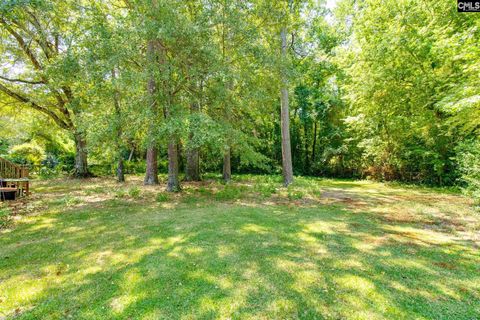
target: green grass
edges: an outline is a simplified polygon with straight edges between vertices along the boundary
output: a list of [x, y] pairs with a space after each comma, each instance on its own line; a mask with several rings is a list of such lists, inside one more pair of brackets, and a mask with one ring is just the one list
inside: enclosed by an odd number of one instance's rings
[[130, 177], [127, 184], [121, 185], [107, 179], [93, 179], [86, 181], [58, 180], [33, 183], [33, 196], [8, 227], [0, 232], [0, 319], [470, 319], [478, 319], [480, 314], [480, 216], [472, 208], [470, 200], [454, 193], [441, 193], [427, 189], [360, 181], [330, 180], [300, 178], [288, 189], [280, 187], [281, 178], [266, 176], [239, 176], [229, 185], [222, 185], [213, 178], [200, 184], [185, 184], [182, 194], [166, 194], [163, 187], [143, 187], [140, 177]]
[[1, 228], [5, 228], [8, 226], [10, 215], [10, 209], [4, 204], [0, 203], [0, 230]]

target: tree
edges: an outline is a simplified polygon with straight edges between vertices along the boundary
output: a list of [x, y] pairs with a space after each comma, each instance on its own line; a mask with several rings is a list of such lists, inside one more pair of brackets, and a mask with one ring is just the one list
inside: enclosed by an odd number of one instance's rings
[[75, 52], [75, 38], [79, 36], [72, 27], [76, 22], [74, 18], [70, 18], [66, 11], [73, 11], [70, 1], [58, 6], [45, 2], [3, 3], [0, 7], [0, 21], [2, 41], [1, 47], [2, 55], [2, 62], [11, 65], [10, 74], [0, 76], [0, 92], [13, 100], [20, 108], [25, 107], [31, 108], [49, 117], [57, 125], [70, 133], [75, 143], [75, 176], [81, 178], [90, 176], [87, 159], [87, 145], [85, 132], [80, 123], [82, 111], [82, 100], [76, 96], [75, 88], [79, 81], [75, 76], [79, 64]]
[[[478, 41], [473, 40], [472, 33], [478, 35], [478, 22], [468, 17], [461, 17], [448, 1], [438, 1], [429, 6], [428, 10], [410, 1], [382, 1], [382, 6], [377, 5], [378, 1], [360, 2], [350, 9], [350, 22], [353, 26], [350, 42], [340, 50], [340, 65], [348, 74], [343, 86], [351, 105], [350, 116], [347, 120], [349, 134], [361, 149], [362, 169], [365, 174], [381, 179], [390, 180], [394, 179], [436, 184], [452, 184], [459, 174], [454, 168], [455, 147], [462, 133], [451, 123], [456, 112], [450, 113], [448, 109], [454, 105], [467, 107], [462, 109], [473, 115], [476, 104], [471, 89], [476, 81], [471, 75], [473, 65], [462, 57], [478, 50]], [[423, 21], [431, 21], [427, 29]], [[464, 44], [468, 44], [468, 53], [464, 51]]]
[[[283, 169], [284, 185], [287, 186], [293, 182], [293, 171], [291, 151], [290, 132], [290, 115], [289, 111], [288, 82], [286, 71], [282, 69], [281, 83], [282, 81], [281, 92], [281, 124], [282, 146], [282, 165]], [[281, 45], [281, 55], [284, 61], [286, 61], [287, 54], [287, 50], [286, 27], [282, 26], [280, 31]]]
[[[200, 158], [199, 151], [200, 153], [200, 148], [194, 144], [195, 135], [199, 134], [192, 124], [189, 128], [188, 145], [186, 151], [185, 181], [200, 181]], [[199, 121], [197, 116], [200, 111], [200, 103], [196, 101], [192, 101], [190, 107], [191, 121]], [[203, 90], [201, 85], [199, 91]]]
[[162, 49], [158, 39], [150, 39], [147, 43], [147, 61], [148, 65], [147, 68], [150, 72], [147, 86], [148, 96], [149, 96], [147, 109], [149, 114], [148, 121], [147, 141], [146, 164], [146, 172], [144, 180], [144, 185], [155, 185], [159, 184], [158, 175], [158, 166], [157, 164], [158, 152], [156, 132], [155, 128], [157, 124], [158, 110], [158, 99], [157, 94], [158, 86], [157, 81], [155, 78], [155, 73], [152, 69], [157, 67], [159, 63], [163, 63]]

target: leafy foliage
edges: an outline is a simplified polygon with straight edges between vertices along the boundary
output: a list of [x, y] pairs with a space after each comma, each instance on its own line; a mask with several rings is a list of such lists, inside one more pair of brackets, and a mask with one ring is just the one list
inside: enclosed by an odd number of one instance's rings
[[[285, 76], [290, 95], [290, 128], [294, 173], [302, 175], [349, 177], [367, 177], [380, 180], [397, 180], [434, 185], [455, 185], [461, 181], [477, 188], [475, 175], [465, 180], [465, 162], [477, 158], [475, 151], [466, 159], [462, 150], [480, 134], [480, 97], [478, 93], [480, 64], [480, 20], [473, 15], [459, 15], [449, 0], [426, 4], [410, 0], [340, 0], [333, 11], [316, 1], [212, 1], [200, 0], [178, 1], [154, 0], [122, 1], [43, 1], [3, 1], [0, 7], [2, 13], [0, 95], [0, 154], [19, 162], [28, 162], [45, 168], [37, 170], [45, 177], [78, 169], [78, 153], [89, 156], [90, 170], [99, 175], [113, 174], [121, 159], [126, 173], [143, 173], [146, 148], [153, 145], [158, 148], [160, 171], [168, 171], [167, 145], [173, 141], [180, 156], [179, 168], [186, 168], [187, 153], [196, 150], [200, 156], [198, 166], [202, 172], [220, 170], [225, 152], [230, 151], [233, 170], [237, 172], [280, 173], [282, 162], [279, 102], [280, 77]], [[288, 56], [280, 57], [279, 31], [288, 26]], [[55, 159], [56, 166], [42, 160], [51, 156]], [[29, 43], [26, 48], [18, 37]]]

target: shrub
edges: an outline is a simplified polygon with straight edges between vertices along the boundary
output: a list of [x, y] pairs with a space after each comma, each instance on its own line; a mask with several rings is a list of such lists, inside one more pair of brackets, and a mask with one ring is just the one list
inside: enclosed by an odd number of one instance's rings
[[74, 169], [75, 159], [75, 153], [73, 152], [65, 152], [61, 154], [58, 156], [60, 170], [64, 172], [70, 172]]
[[457, 151], [457, 155], [456, 159], [461, 176], [461, 180], [463, 183], [463, 188], [464, 192], [470, 196], [472, 196], [475, 201], [476, 205], [480, 205], [480, 141], [473, 141], [460, 144], [456, 151]]
[[42, 167], [49, 168], [47, 169], [52, 169], [56, 168], [59, 163], [59, 159], [54, 155], [48, 152], [44, 160], [42, 161], [41, 162]]
[[90, 164], [88, 168], [90, 172], [91, 173], [95, 176], [109, 176], [115, 173], [113, 172], [115, 171], [112, 165], [113, 164]]
[[58, 168], [41, 167], [39, 171], [38, 172], [38, 176], [42, 179], [50, 179], [58, 177], [60, 174], [60, 172]]
[[28, 164], [36, 166], [39, 166], [45, 157], [44, 149], [41, 146], [34, 142], [29, 142], [31, 143], [26, 143], [14, 146], [10, 150], [9, 154], [9, 158], [13, 161], [17, 163]]
[[146, 165], [145, 161], [131, 161], [125, 160], [124, 163], [124, 169], [125, 173], [132, 174], [140, 174], [144, 173], [146, 169]]
[[131, 198], [135, 198], [135, 199], [140, 197], [141, 193], [141, 190], [137, 187], [133, 187], [129, 189], [128, 194]]
[[304, 197], [304, 193], [300, 191], [288, 190], [288, 199], [293, 201], [294, 200], [299, 200], [303, 198]]

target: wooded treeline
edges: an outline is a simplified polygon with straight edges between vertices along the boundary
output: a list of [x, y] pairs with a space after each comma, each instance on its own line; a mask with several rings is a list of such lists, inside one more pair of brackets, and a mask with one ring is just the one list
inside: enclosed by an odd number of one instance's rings
[[340, 177], [370, 177], [381, 180], [397, 180], [438, 185], [468, 184], [478, 187], [479, 171], [480, 85], [480, 20], [476, 14], [459, 14], [451, 0], [424, 2], [409, 0], [339, 0], [333, 12], [323, 1], [303, 0], [270, 1], [266, 0], [237, 1], [215, 0], [60, 0], [11, 0], [0, 3], [1, 52], [0, 93], [0, 154], [14, 160], [40, 165], [48, 172], [58, 166], [80, 177], [88, 176], [92, 165], [115, 167], [119, 180], [123, 182], [125, 171], [141, 168], [145, 174], [145, 184], [158, 184], [158, 170], [168, 172], [167, 190], [180, 190], [180, 173], [187, 180], [200, 180], [203, 172], [220, 170], [227, 182], [235, 172], [284, 173], [286, 185], [293, 180], [292, 174]]

